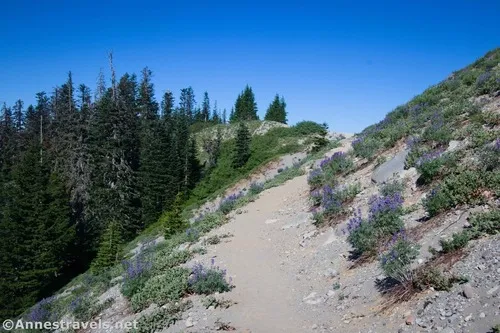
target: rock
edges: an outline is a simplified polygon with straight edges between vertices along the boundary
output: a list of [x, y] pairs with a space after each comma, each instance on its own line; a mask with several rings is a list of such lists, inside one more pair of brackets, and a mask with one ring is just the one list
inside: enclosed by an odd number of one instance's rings
[[404, 150], [396, 155], [390, 160], [382, 164], [374, 170], [371, 179], [376, 183], [380, 184], [386, 182], [392, 178], [395, 174], [399, 174], [404, 171], [405, 160], [410, 150]]
[[318, 325], [317, 324], [313, 324], [311, 328], [314, 330], [318, 328]]
[[416, 322], [417, 325], [423, 328], [426, 328], [427, 326], [428, 325], [424, 322], [425, 321], [419, 318], [417, 318], [415, 322]]
[[496, 292], [500, 287], [498, 284], [497, 286], [496, 286], [492, 288], [487, 291], [487, 294], [490, 295]]
[[194, 320], [190, 317], [188, 317], [185, 323], [186, 327], [192, 327], [196, 324], [192, 321]]
[[277, 219], [269, 219], [265, 221], [265, 224], [272, 224], [277, 222], [279, 220]]
[[324, 276], [329, 278], [333, 278], [339, 275], [338, 271], [332, 268], [328, 268], [326, 272], [325, 271]]
[[415, 317], [413, 315], [409, 315], [406, 319], [406, 321], [405, 321], [407, 325], [414, 325], [415, 323]]
[[325, 301], [324, 300], [324, 299], [320, 297], [321, 298], [314, 299], [310, 299], [305, 301], [306, 304], [314, 305], [319, 304]]
[[448, 327], [444, 328], [441, 332], [442, 333], [455, 333], [454, 329], [450, 327]]
[[461, 146], [462, 142], [463, 141], [451, 140], [449, 143], [448, 147], [446, 151], [446, 152], [450, 152], [455, 150]]
[[475, 295], [474, 291], [471, 285], [469, 284], [465, 284], [462, 289], [463, 294], [466, 298], [470, 299], [474, 297]]
[[327, 295], [329, 297], [331, 297], [335, 295], [335, 291], [333, 290], [328, 290]]
[[318, 233], [318, 231], [317, 230], [314, 230], [310, 231], [302, 235], [303, 240], [306, 240], [311, 238], [317, 235]]
[[472, 314], [470, 314], [463, 319], [467, 322], [471, 320], [472, 318]]
[[315, 297], [317, 294], [316, 292], [311, 292], [310, 294], [303, 298], [304, 301]]
[[236, 212], [236, 214], [240, 215], [241, 214], [244, 212], [240, 209], [237, 209]]
[[479, 315], [480, 318], [485, 318], [486, 316], [487, 315], [483, 312], [482, 311]]
[[187, 243], [180, 244], [177, 248], [177, 251], [181, 252], [187, 250], [190, 246], [191, 244], [187, 242]]

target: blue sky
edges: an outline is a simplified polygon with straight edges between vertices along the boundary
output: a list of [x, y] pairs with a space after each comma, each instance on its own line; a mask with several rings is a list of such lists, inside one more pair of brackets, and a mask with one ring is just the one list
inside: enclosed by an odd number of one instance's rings
[[107, 53], [112, 49], [117, 74], [138, 73], [146, 65], [152, 70], [158, 100], [167, 88], [178, 95], [181, 88], [192, 85], [199, 103], [206, 89], [212, 101], [217, 100], [219, 107], [230, 109], [240, 91], [248, 84], [254, 89], [261, 118], [276, 92], [285, 96], [291, 124], [305, 119], [328, 123], [333, 131], [357, 132], [382, 118], [388, 112], [454, 71], [467, 65], [491, 49], [500, 46], [499, 25], [500, 1], [494, 1], [315, 1], [233, 1], [229, 2], [191, 1], [20, 1], [3, 2], [0, 27], [0, 101], [12, 105], [19, 97], [27, 104], [34, 102], [35, 93], [43, 90], [48, 92], [65, 81], [68, 71], [72, 71], [75, 83], [85, 83], [94, 90], [99, 69], [103, 68], [109, 80]]

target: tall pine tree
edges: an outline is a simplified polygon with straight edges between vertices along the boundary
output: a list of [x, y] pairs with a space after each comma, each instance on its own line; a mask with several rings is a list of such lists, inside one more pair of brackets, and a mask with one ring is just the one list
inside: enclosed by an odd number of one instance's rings
[[240, 122], [238, 128], [236, 136], [235, 149], [233, 157], [233, 167], [239, 168], [246, 164], [250, 156], [250, 148], [251, 136], [249, 131], [247, 127], [244, 122]]
[[265, 116], [265, 120], [274, 121], [286, 124], [287, 122], [287, 118], [286, 105], [285, 101], [283, 97], [280, 98], [278, 94], [277, 93], [273, 101], [268, 108]]
[[255, 101], [255, 97], [251, 87], [247, 85], [242, 93], [238, 96], [235, 104], [234, 113], [232, 117], [231, 116], [231, 121], [239, 121], [258, 120], [257, 109], [257, 105]]

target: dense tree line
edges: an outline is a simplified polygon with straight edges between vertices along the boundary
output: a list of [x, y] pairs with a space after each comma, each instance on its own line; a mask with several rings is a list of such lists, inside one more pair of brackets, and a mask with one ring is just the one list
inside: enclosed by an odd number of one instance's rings
[[[121, 245], [130, 240], [150, 224], [159, 220], [168, 220], [167, 235], [185, 226], [180, 219], [181, 204], [201, 178], [215, 168], [219, 157], [222, 138], [219, 130], [216, 137], [201, 143], [209, 158], [203, 166], [198, 162], [193, 130], [214, 124], [226, 123], [226, 110], [220, 111], [215, 101], [212, 109], [208, 93], [204, 93], [200, 108], [196, 104], [194, 90], [190, 87], [181, 90], [177, 106], [172, 92], [166, 91], [159, 102], [155, 99], [152, 72], [147, 68], [142, 71], [139, 79], [133, 74], [125, 74], [117, 79], [110, 56], [111, 76], [109, 87], [101, 71], [94, 93], [84, 84], [76, 86], [70, 72], [66, 81], [48, 94], [42, 91], [36, 95], [36, 104], [25, 107], [21, 99], [11, 107], [3, 104], [0, 115], [0, 269], [2, 276], [0, 283], [0, 319], [16, 316], [39, 299], [48, 295], [88, 268], [97, 271], [116, 262]], [[237, 99], [230, 121], [258, 120], [255, 98], [251, 88], [247, 86]], [[233, 162], [234, 167], [241, 167], [249, 158], [250, 133], [242, 122], [239, 126]]]
[[[84, 85], [75, 86], [70, 73], [66, 82], [49, 94], [43, 92], [36, 94], [36, 104], [25, 109], [23, 102], [19, 100], [11, 107], [4, 104], [0, 110], [0, 268], [2, 275], [0, 290], [1, 318], [13, 317], [38, 299], [48, 295], [78, 273], [88, 268], [93, 260], [92, 267], [106, 266], [116, 253], [118, 246], [108, 240], [129, 241], [150, 224], [154, 222], [180, 198], [179, 193], [188, 193], [200, 179], [204, 171], [197, 160], [195, 143], [190, 127], [197, 122], [221, 123], [225, 117], [215, 106], [211, 109], [208, 93], [204, 93], [201, 108], [197, 108], [193, 88], [182, 89], [177, 107], [172, 92], [166, 91], [160, 103], [155, 98], [151, 70], [144, 68], [139, 81], [135, 75], [126, 74], [117, 80], [113, 67], [109, 88], [101, 72], [93, 97], [90, 88]], [[209, 163], [216, 164], [216, 156]]]

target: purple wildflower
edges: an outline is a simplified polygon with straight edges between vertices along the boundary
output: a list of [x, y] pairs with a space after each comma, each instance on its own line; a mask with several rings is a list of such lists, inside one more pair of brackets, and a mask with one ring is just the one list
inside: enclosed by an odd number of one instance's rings
[[127, 281], [129, 279], [134, 279], [149, 271], [152, 267], [152, 263], [150, 259], [144, 255], [138, 254], [134, 258], [127, 260], [123, 260], [122, 263], [125, 269], [124, 273], [124, 277]]
[[420, 142], [420, 138], [412, 136], [406, 140], [406, 145], [407, 149], [412, 149]]
[[396, 193], [388, 196], [375, 196], [370, 199], [370, 209], [369, 207], [370, 219], [371, 219], [381, 214], [390, 212], [394, 212], [401, 209], [403, 203], [403, 199], [400, 193]]
[[365, 138], [361, 136], [357, 138], [351, 143], [351, 145], [354, 149], [359, 146], [364, 142]]
[[361, 210], [359, 207], [358, 210], [354, 212], [354, 214], [352, 218], [350, 218], [347, 227], [347, 232], [350, 233], [351, 233], [360, 227], [363, 222], [361, 211]]
[[441, 157], [444, 152], [443, 148], [438, 150], [434, 151], [427, 153], [426, 153], [419, 158], [415, 163], [417, 167], [429, 162], [430, 162], [440, 157]]
[[49, 320], [51, 317], [51, 313], [50, 309], [53, 301], [54, 301], [55, 297], [54, 296], [46, 298], [43, 299], [34, 306], [28, 314], [26, 318], [30, 321], [37, 322], [41, 322]]
[[325, 185], [322, 189], [322, 197], [321, 204], [326, 212], [335, 212], [341, 209], [342, 204], [338, 199], [336, 195], [336, 190], [329, 186], [330, 185]]
[[493, 147], [494, 150], [498, 152], [500, 152], [500, 138], [497, 138], [495, 141], [495, 143]]

